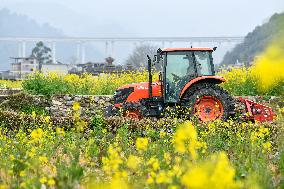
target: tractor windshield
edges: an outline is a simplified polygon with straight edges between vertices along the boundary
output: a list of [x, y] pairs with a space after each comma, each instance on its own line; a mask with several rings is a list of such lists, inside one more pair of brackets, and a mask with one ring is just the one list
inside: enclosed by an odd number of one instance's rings
[[190, 80], [199, 76], [206, 75], [214, 75], [211, 61], [212, 60], [210, 51], [178, 51], [172, 52], [167, 53], [166, 58], [166, 102], [177, 102], [179, 98], [179, 94], [182, 89], [186, 83], [190, 81]]

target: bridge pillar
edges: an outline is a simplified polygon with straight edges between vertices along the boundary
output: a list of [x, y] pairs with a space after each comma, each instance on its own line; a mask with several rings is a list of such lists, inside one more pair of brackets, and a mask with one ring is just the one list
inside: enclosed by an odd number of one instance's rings
[[111, 52], [110, 57], [114, 57], [114, 41], [111, 41]]
[[80, 60], [80, 55], [81, 43], [79, 42], [77, 42], [77, 52], [76, 59], [76, 63], [81, 63], [79, 62]]
[[108, 57], [109, 56], [108, 52], [108, 48], [109, 44], [108, 41], [105, 41], [105, 57]]
[[83, 43], [81, 43], [81, 63], [84, 64], [85, 62], [85, 44]]
[[21, 53], [22, 57], [26, 57], [26, 41], [22, 41], [22, 47], [21, 51], [22, 49], [22, 55]]
[[18, 42], [18, 57], [22, 57], [21, 46], [21, 42], [19, 40]]
[[56, 60], [56, 43], [54, 40], [52, 43], [52, 61], [55, 65], [57, 63]]
[[161, 47], [162, 49], [165, 48], [165, 41], [162, 41], [161, 45], [163, 45]]
[[137, 42], [133, 42], [133, 47], [136, 48], [137, 46]]

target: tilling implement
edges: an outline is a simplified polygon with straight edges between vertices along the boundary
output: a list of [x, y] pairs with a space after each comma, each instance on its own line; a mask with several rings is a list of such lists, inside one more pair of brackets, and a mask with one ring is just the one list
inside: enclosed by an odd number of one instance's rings
[[[179, 112], [180, 116], [195, 116], [205, 122], [220, 119], [224, 120], [236, 116], [236, 104], [240, 103], [245, 107], [240, 111], [242, 119], [256, 121], [272, 121], [275, 116], [271, 108], [246, 99], [241, 99], [235, 100], [222, 88], [218, 84], [226, 81], [223, 77], [215, 75], [212, 53], [217, 48], [167, 48], [162, 50], [158, 49], [153, 61], [148, 55], [148, 63], [149, 81], [142, 83], [136, 83], [123, 86], [117, 89], [114, 98], [114, 105], [106, 108], [106, 116], [112, 116], [121, 113], [125, 116], [134, 118], [153, 117], [162, 117], [166, 115], [169, 108], [175, 111]], [[152, 82], [152, 68], [154, 64], [158, 65], [162, 68], [157, 82]]]

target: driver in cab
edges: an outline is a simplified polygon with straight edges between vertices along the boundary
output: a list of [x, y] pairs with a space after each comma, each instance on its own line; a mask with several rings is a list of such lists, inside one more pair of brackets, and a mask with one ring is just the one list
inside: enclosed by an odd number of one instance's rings
[[[172, 59], [172, 61], [170, 56], [169, 60], [170, 59], [172, 63], [168, 64], [167, 73], [167, 82], [169, 86], [167, 87], [167, 91], [169, 95], [169, 100], [177, 100], [180, 91], [183, 87], [191, 78], [195, 76], [194, 60], [194, 56], [190, 55], [192, 54], [189, 54], [185, 55], [172, 57]], [[175, 59], [174, 61], [173, 59], [174, 57]]]

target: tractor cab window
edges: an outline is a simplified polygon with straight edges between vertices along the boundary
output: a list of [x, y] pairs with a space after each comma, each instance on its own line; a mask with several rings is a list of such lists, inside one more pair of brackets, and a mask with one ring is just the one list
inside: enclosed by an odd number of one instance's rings
[[166, 92], [165, 97], [167, 102], [177, 102], [179, 98], [179, 95], [186, 83], [187, 83], [192, 79], [202, 75], [213, 75], [212, 71], [211, 62], [211, 52], [203, 51], [177, 51], [175, 52], [168, 52], [166, 56], [166, 78], [165, 82], [166, 86]]
[[206, 51], [196, 51], [195, 50], [194, 55], [196, 61], [197, 69], [197, 74], [200, 75], [213, 75], [211, 63], [211, 56], [210, 52]]

